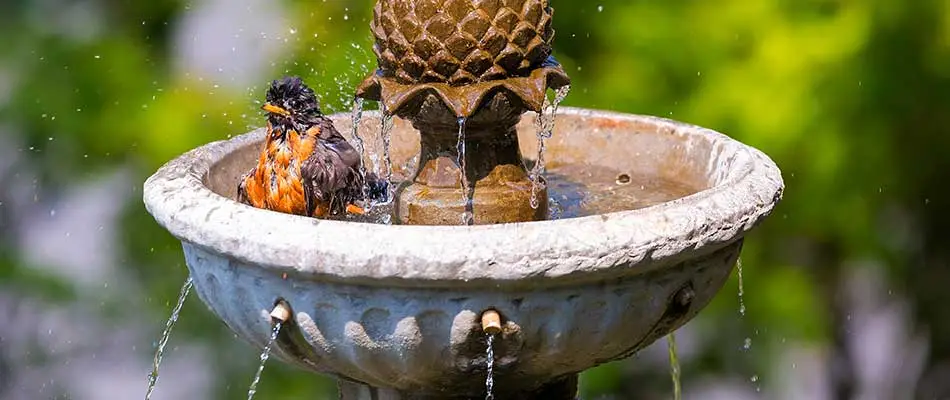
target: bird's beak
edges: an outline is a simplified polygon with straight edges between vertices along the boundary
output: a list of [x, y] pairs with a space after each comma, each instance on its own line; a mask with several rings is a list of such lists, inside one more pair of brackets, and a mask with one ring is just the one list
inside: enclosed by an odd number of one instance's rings
[[290, 112], [278, 106], [268, 103], [266, 103], [260, 108], [268, 113], [284, 115], [285, 116], [289, 116]]

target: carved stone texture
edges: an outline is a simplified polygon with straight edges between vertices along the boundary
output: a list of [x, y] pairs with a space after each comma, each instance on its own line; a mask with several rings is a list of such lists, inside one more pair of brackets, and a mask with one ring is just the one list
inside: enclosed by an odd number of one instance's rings
[[[305, 218], [248, 207], [233, 201], [235, 181], [254, 161], [254, 150], [264, 137], [261, 130], [193, 150], [165, 165], [144, 184], [145, 207], [163, 227], [181, 240], [198, 295], [237, 334], [259, 348], [267, 341], [271, 327], [268, 314], [277, 300], [284, 300], [293, 308], [294, 321], [283, 331], [273, 352], [278, 358], [310, 370], [371, 386], [393, 398], [458, 398], [484, 396], [485, 337], [480, 331], [479, 314], [489, 308], [499, 311], [505, 325], [495, 344], [496, 388], [499, 398], [518, 398], [599, 364], [630, 355], [689, 320], [706, 305], [725, 282], [739, 254], [744, 235], [768, 216], [781, 197], [784, 187], [779, 168], [762, 153], [714, 131], [665, 119], [567, 108], [561, 114], [548, 148], [563, 163], [596, 166], [687, 182], [701, 189], [697, 193], [649, 208], [555, 221], [477, 226], [392, 226]], [[404, 140], [392, 152], [397, 164], [418, 152], [412, 140]], [[367, 128], [378, 126], [379, 115], [371, 112], [363, 118]], [[349, 115], [335, 115], [339, 128], [347, 130]], [[397, 123], [395, 130], [412, 135], [410, 125]], [[519, 137], [523, 147], [532, 143], [533, 133]]]
[[[423, 162], [412, 185], [398, 193], [401, 224], [459, 224], [467, 207], [464, 199], [466, 190], [475, 198], [468, 211], [474, 213], [476, 224], [519, 222], [536, 220], [545, 214], [547, 198], [544, 192], [538, 193], [539, 207], [531, 208], [531, 189], [510, 120], [516, 121], [526, 110], [541, 111], [547, 89], [569, 85], [569, 78], [551, 56], [552, 12], [547, 0], [379, 0], [376, 4], [371, 29], [376, 39], [375, 48], [379, 69], [365, 79], [357, 90], [358, 97], [381, 102], [384, 111], [412, 121], [422, 132]], [[466, 140], [466, 171], [462, 171], [457, 152], [449, 147], [457, 139], [459, 118], [470, 120], [466, 125], [473, 139]], [[469, 177], [468, 188], [430, 185], [425, 182], [449, 182], [452, 175]], [[498, 115], [498, 102], [504, 103], [505, 115]], [[484, 130], [474, 120], [483, 121]], [[490, 115], [504, 119], [491, 120]]]
[[397, 218], [401, 223], [419, 225], [459, 225], [467, 206], [462, 185], [462, 171], [458, 160], [463, 160], [468, 193], [472, 197], [471, 210], [475, 224], [491, 224], [542, 220], [547, 212], [547, 191], [541, 188], [537, 194], [538, 207], [531, 208], [532, 184], [523, 162], [515, 126], [521, 119], [523, 104], [518, 96], [510, 96], [507, 92], [495, 92], [484, 104], [479, 111], [465, 122], [464, 133], [465, 152], [460, 159], [458, 150], [459, 126], [452, 112], [437, 95], [418, 96], [402, 110], [414, 116], [411, 120], [413, 127], [420, 131], [421, 147], [419, 167], [412, 181], [397, 192]]
[[441, 82], [455, 86], [500, 79], [526, 76], [544, 62], [551, 53], [552, 27], [552, 10], [544, 0], [381, 0], [376, 3], [371, 29], [376, 39], [374, 48], [382, 74], [404, 84]]

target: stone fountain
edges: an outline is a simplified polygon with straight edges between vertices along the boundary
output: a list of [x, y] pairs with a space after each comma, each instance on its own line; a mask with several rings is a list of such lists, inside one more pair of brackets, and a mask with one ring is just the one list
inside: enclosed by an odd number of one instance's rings
[[[493, 341], [496, 398], [575, 398], [578, 373], [599, 364], [628, 357], [693, 318], [725, 283], [740, 253], [744, 235], [764, 219], [780, 199], [784, 187], [780, 171], [766, 155], [715, 131], [661, 118], [570, 108], [558, 112], [552, 137], [545, 142], [550, 171], [547, 191], [540, 190], [537, 205], [530, 202], [532, 185], [521, 151], [539, 147], [533, 115], [542, 111], [546, 89], [567, 86], [569, 78], [551, 57], [551, 11], [545, 0], [379, 0], [372, 25], [380, 67], [356, 91], [360, 97], [380, 101], [385, 113], [396, 115], [390, 148], [397, 181], [403, 181], [396, 194], [396, 225], [313, 219], [250, 208], [234, 201], [237, 179], [252, 165], [263, 140], [263, 130], [202, 146], [166, 164], [145, 183], [144, 204], [159, 223], [182, 241], [186, 261], [199, 296], [237, 335], [262, 348], [269, 339], [275, 305], [290, 314], [271, 353], [287, 363], [339, 378], [341, 399], [477, 398], [485, 395], [486, 337], [481, 317], [487, 311], [501, 319]], [[354, 131], [350, 115], [331, 115], [340, 132], [355, 131], [367, 141], [377, 140], [384, 113], [365, 113]], [[474, 218], [472, 226], [458, 225], [467, 208]], [[545, 221], [554, 207], [575, 210]]]

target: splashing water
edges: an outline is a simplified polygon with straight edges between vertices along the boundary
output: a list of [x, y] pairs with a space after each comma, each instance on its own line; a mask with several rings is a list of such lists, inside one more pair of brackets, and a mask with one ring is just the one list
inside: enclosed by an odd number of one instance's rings
[[681, 372], [677, 354], [677, 347], [675, 337], [675, 335], [672, 331], [667, 337], [670, 366], [670, 372], [673, 385], [674, 396], [674, 400], [681, 400], [681, 383], [680, 376]]
[[153, 369], [149, 376], [148, 387], [145, 399], [149, 400], [156, 384], [159, 374], [159, 368], [162, 361], [164, 351], [173, 328], [177, 321], [184, 302], [190, 292], [193, 285], [193, 279], [189, 276], [185, 281], [180, 291], [179, 297], [170, 317], [167, 322], [156, 351], [153, 361]]
[[256, 393], [258, 385], [260, 381], [265, 364], [269, 358], [272, 347], [276, 340], [282, 326], [282, 322], [277, 321], [271, 333], [269, 340], [260, 356], [260, 362], [257, 371], [248, 391], [247, 400], [252, 400]]
[[493, 349], [494, 335], [488, 333], [486, 339], [487, 344], [486, 357], [487, 370], [486, 383], [486, 395], [485, 400], [493, 400], [494, 398], [493, 392], [494, 380], [493, 376], [494, 360], [494, 351]]
[[464, 207], [461, 219], [461, 225], [474, 225], [474, 215], [473, 204], [474, 188], [470, 186], [467, 175], [465, 126], [466, 122], [466, 118], [459, 118], [458, 123], [459, 129], [457, 143], [457, 163], [459, 167], [461, 187], [463, 194]]
[[556, 90], [554, 100], [550, 102], [546, 97], [536, 122], [537, 127], [538, 149], [536, 162], [530, 174], [532, 185], [530, 204], [532, 208], [537, 209], [541, 203], [538, 200], [538, 193], [546, 187], [543, 181], [545, 141], [553, 135], [556, 114], [560, 103], [566, 98], [570, 91], [570, 85], [566, 85]]

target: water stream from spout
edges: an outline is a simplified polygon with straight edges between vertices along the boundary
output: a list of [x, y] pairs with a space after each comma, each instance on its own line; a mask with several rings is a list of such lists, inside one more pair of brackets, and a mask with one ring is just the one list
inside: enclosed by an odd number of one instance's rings
[[277, 321], [273, 328], [269, 339], [265, 347], [260, 356], [260, 362], [257, 371], [248, 391], [247, 400], [252, 400], [257, 391], [257, 387], [260, 381], [265, 364], [269, 358], [272, 347], [276, 340], [282, 326], [282, 322]]
[[465, 126], [467, 120], [463, 117], [458, 119], [457, 155], [457, 163], [459, 168], [461, 187], [463, 195], [463, 211], [461, 221], [461, 225], [474, 225], [474, 206], [473, 202], [474, 192], [474, 188], [470, 186], [467, 173], [466, 152], [466, 133]]
[[194, 283], [190, 275], [185, 281], [180, 291], [180, 295], [169, 319], [168, 319], [153, 359], [153, 368], [149, 376], [147, 392], [145, 396], [145, 400], [149, 400], [159, 377], [159, 368], [163, 358], [163, 354], [170, 336], [171, 332], [177, 321], [184, 302], [191, 290]]
[[743, 270], [741, 258], [740, 257], [737, 261], [738, 292], [739, 312], [741, 317], [745, 317], [746, 309], [744, 302], [744, 297], [743, 274]]
[[[746, 313], [746, 307], [744, 301], [743, 267], [742, 266], [741, 258], [737, 260], [737, 270], [738, 290], [738, 294], [739, 310], [740, 318], [744, 318]], [[742, 348], [746, 351], [750, 350], [752, 345], [752, 341], [751, 337], [745, 337]]]
[[486, 395], [485, 400], [493, 400], [494, 398], [493, 390], [494, 384], [493, 370], [494, 366], [494, 352], [493, 348], [494, 336], [493, 334], [487, 334], [486, 340], [487, 344], [486, 357], [487, 370], [486, 383]]
[[390, 203], [393, 199], [393, 168], [390, 150], [391, 144], [391, 136], [394, 125], [394, 115], [390, 113], [382, 106], [381, 115], [381, 128], [380, 133], [383, 150], [383, 160], [385, 168], [385, 178], [387, 182], [387, 194], [385, 203]]
[[667, 337], [671, 377], [673, 385], [674, 396], [674, 400], [681, 400], [681, 386], [680, 373], [681, 375], [680, 365], [678, 361], [677, 348], [675, 337], [675, 333], [671, 332]]
[[[353, 102], [352, 117], [352, 129], [351, 133], [355, 149], [359, 152], [360, 156], [359, 174], [363, 179], [363, 181], [366, 182], [365, 178], [366, 174], [365, 162], [366, 156], [365, 144], [362, 138], [358, 133], [358, 129], [363, 115], [364, 99], [359, 97], [355, 97]], [[369, 189], [367, 184], [364, 183], [362, 190], [362, 194], [364, 199], [368, 198]]]
[[[740, 319], [744, 319], [746, 314], [746, 307], [744, 301], [743, 265], [740, 257], [737, 261], [738, 298]], [[746, 352], [750, 351], [752, 347], [752, 340], [751, 336], [747, 336], [743, 341], [742, 350]], [[757, 374], [753, 374], [749, 380], [755, 385], [755, 389], [758, 393], [761, 389], [759, 381], [759, 377]], [[758, 333], [756, 329], [756, 334]]]
[[538, 197], [539, 192], [545, 188], [545, 184], [543, 181], [543, 175], [545, 170], [544, 163], [545, 140], [551, 137], [553, 134], [557, 110], [561, 102], [566, 98], [570, 91], [570, 85], [566, 85], [556, 90], [554, 99], [550, 102], [546, 97], [536, 123], [538, 143], [538, 149], [536, 162], [530, 174], [532, 184], [532, 188], [530, 202], [531, 207], [537, 209], [540, 204]]

